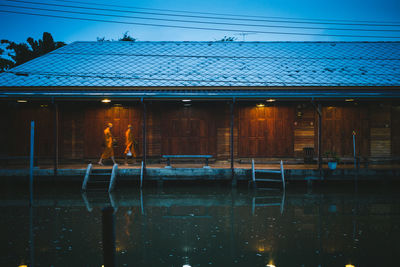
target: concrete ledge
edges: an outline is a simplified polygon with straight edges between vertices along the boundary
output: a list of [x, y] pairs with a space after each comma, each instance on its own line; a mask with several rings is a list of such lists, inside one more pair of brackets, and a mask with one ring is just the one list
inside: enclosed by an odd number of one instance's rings
[[[357, 176], [361, 180], [400, 180], [400, 169], [362, 169], [358, 170], [350, 169], [337, 169], [333, 171], [324, 168], [321, 175], [317, 169], [287, 169], [285, 172], [285, 177], [287, 181], [291, 181], [324, 180], [353, 180]], [[206, 180], [225, 181], [232, 179], [231, 170], [228, 168], [146, 168], [146, 180]], [[54, 177], [54, 173], [52, 169], [34, 169], [34, 177], [40, 177], [41, 181], [51, 180], [52, 181], [82, 181], [85, 174], [86, 169], [59, 169], [57, 172], [57, 177]], [[131, 168], [123, 169], [118, 169], [118, 181], [138, 181], [140, 174], [140, 169], [136, 168]], [[23, 179], [29, 175], [29, 169], [2, 169], [0, 172], [0, 177], [13, 177]], [[251, 169], [235, 168], [235, 175], [236, 179], [244, 181], [250, 179], [251, 175]]]

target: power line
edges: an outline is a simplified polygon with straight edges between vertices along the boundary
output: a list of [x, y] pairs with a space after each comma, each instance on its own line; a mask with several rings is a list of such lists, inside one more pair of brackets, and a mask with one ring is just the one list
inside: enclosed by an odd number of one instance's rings
[[266, 34], [289, 35], [312, 36], [340, 37], [357, 38], [373, 38], [396, 39], [400, 39], [400, 36], [379, 36], [357, 35], [331, 34], [304, 33], [284, 32], [263, 31], [249, 30], [224, 29], [220, 28], [212, 28], [200, 27], [184, 26], [170, 25], [160, 24], [146, 23], [126, 22], [98, 19], [82, 18], [63, 16], [58, 15], [42, 14], [15, 11], [5, 10], [0, 10], [0, 12], [4, 13], [8, 13], [37, 16], [67, 19], [77, 20], [81, 20], [97, 22], [114, 23], [121, 24], [134, 25], [147, 26], [160, 27], [175, 28], [184, 29], [207, 30], [215, 31], [234, 32], [244, 32]]
[[[349, 31], [362, 31], [385, 32], [400, 32], [400, 30], [384, 29], [373, 29], [335, 28], [312, 27], [296, 26], [269, 25], [252, 24], [232, 23], [205, 21], [181, 20], [174, 19], [152, 18], [141, 17], [135, 16], [113, 15], [101, 13], [94, 13], [78, 11], [62, 10], [42, 8], [21, 6], [10, 5], [4, 4], [0, 4], [0, 6], [16, 8], [36, 10], [42, 11], [55, 12], [60, 12], [72, 14], [90, 15], [97, 16], [104, 16], [116, 18], [129, 18], [147, 20], [152, 20], [173, 22], [186, 23], [208, 24], [223, 25], [234, 26], [257, 27], [275, 28], [294, 29], [301, 29], [324, 30]], [[243, 34], [249, 34], [247, 33], [240, 33]]]
[[327, 19], [305, 18], [282, 17], [276, 16], [263, 16], [240, 14], [219, 13], [207, 12], [200, 12], [180, 10], [165, 9], [149, 8], [140, 7], [134, 6], [127, 6], [121, 5], [105, 4], [91, 3], [80, 1], [58, 0], [54, 0], [52, 1], [63, 2], [90, 5], [94, 4], [98, 6], [105, 6], [112, 7], [127, 8], [158, 11], [167, 12], [172, 12], [192, 14], [200, 14], [220, 16], [244, 17], [254, 18], [279, 19], [301, 20], [316, 21], [346, 22], [375, 23], [396, 23], [400, 25], [400, 21], [387, 21], [365, 20], [349, 20]]
[[117, 12], [130, 13], [142, 14], [164, 16], [185, 17], [196, 18], [224, 20], [252, 21], [267, 22], [282, 23], [282, 22], [286, 23], [305, 24], [333, 25], [356, 26], [365, 26], [388, 27], [396, 27], [400, 26], [400, 24], [380, 24], [358, 23], [345, 23], [323, 22], [312, 22], [290, 21], [276, 20], [254, 19], [233, 18], [219, 17], [202, 16], [190, 15], [170, 14], [166, 14], [151, 12], [133, 11], [114, 9], [110, 9], [90, 7], [76, 6], [56, 4], [44, 3], [28, 1], [20, 0], [2, 0], [4, 1], [24, 3], [39, 5], [55, 6], [59, 7], [72, 8], [76, 8], [92, 10], [103, 11]]

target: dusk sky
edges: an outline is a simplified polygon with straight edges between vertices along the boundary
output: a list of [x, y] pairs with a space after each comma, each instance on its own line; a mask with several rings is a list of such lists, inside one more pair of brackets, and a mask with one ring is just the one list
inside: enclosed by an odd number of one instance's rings
[[[117, 0], [113, 1], [99, 0], [0, 0], [1, 38], [24, 43], [28, 37], [41, 38], [43, 31], [51, 32], [55, 40], [70, 43], [74, 41], [95, 41], [98, 36], [108, 39], [119, 39], [125, 32], [141, 41], [214, 41], [226, 36], [236, 37], [238, 40], [257, 41], [400, 41], [400, 0], [302, 0], [221, 0], [217, 1], [203, 0], [149, 0], [145, 1], [133, 0]], [[152, 26], [94, 21], [78, 20], [77, 18], [145, 24], [154, 24], [159, 26]], [[188, 29], [163, 27], [159, 25], [179, 27], [216, 28], [221, 30]], [[76, 19], [46, 17], [51, 16], [71, 17]], [[333, 28], [355, 29], [353, 30], [329, 30]], [[347, 37], [334, 35], [364, 36], [362, 37]], [[40, 14], [47, 16], [29, 15], [25, 13]], [[89, 13], [103, 14], [103, 16], [86, 14]], [[10, 11], [24, 13], [22, 14], [9, 13]], [[381, 23], [390, 26], [376, 26]], [[68, 12], [55, 12], [55, 10], [62, 10]], [[292, 33], [299, 33], [307, 35], [296, 35]], [[287, 34], [271, 34], [277, 32]], [[383, 36], [398, 38], [383, 38]], [[373, 38], [367, 36], [381, 36]], [[210, 24], [215, 22], [220, 24]]]

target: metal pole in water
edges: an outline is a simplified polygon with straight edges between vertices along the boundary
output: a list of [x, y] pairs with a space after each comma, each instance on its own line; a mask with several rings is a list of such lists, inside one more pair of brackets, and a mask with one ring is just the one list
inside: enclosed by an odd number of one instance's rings
[[31, 121], [30, 142], [30, 178], [29, 182], [30, 194], [30, 198], [29, 205], [32, 206], [33, 204], [33, 173], [34, 155], [34, 125], [35, 125], [34, 121]]
[[356, 170], [357, 166], [356, 151], [356, 146], [355, 139], [356, 133], [354, 129], [352, 133], [353, 139], [353, 147], [354, 163], [354, 167]]
[[234, 172], [234, 108], [235, 100], [233, 97], [231, 104], [231, 115], [230, 140], [230, 148], [231, 156], [230, 154], [231, 160], [231, 170], [232, 182], [232, 186], [236, 186], [237, 183]]
[[103, 247], [103, 258], [105, 267], [113, 267], [117, 266], [116, 263], [116, 257], [115, 253], [116, 249], [115, 242], [115, 223], [114, 208], [110, 207], [106, 207], [102, 209], [102, 225]]

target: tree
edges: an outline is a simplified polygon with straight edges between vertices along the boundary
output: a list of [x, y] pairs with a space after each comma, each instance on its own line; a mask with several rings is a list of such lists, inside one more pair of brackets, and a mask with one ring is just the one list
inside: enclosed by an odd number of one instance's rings
[[[14, 66], [14, 62], [10, 60], [3, 58], [0, 57], [0, 73], [5, 71], [13, 67]], [[3, 55], [4, 51], [4, 50], [0, 48], [0, 55]]]
[[[7, 44], [6, 49], [10, 51], [8, 54], [14, 62], [12, 67], [17, 66], [35, 58], [43, 55], [56, 49], [66, 45], [64, 42], [54, 42], [52, 35], [48, 32], [44, 32], [42, 38], [36, 41], [31, 37], [27, 38], [28, 44], [24, 43], [17, 43], [7, 40], [1, 40], [1, 44]], [[2, 58], [3, 61], [7, 59]]]
[[232, 42], [237, 40], [237, 38], [235, 37], [229, 37], [225, 36], [221, 39], [216, 41], [221, 42]]
[[[118, 41], [131, 41], [133, 42], [137, 40], [138, 39], [134, 38], [128, 34], [128, 31], [126, 31], [121, 38], [118, 39]], [[104, 37], [97, 37], [97, 42], [104, 42], [115, 41], [115, 39], [107, 39]]]
[[124, 33], [123, 37], [118, 40], [121, 41], [132, 41], [132, 42], [136, 41], [136, 39], [132, 37], [129, 35], [128, 36], [128, 31]]

